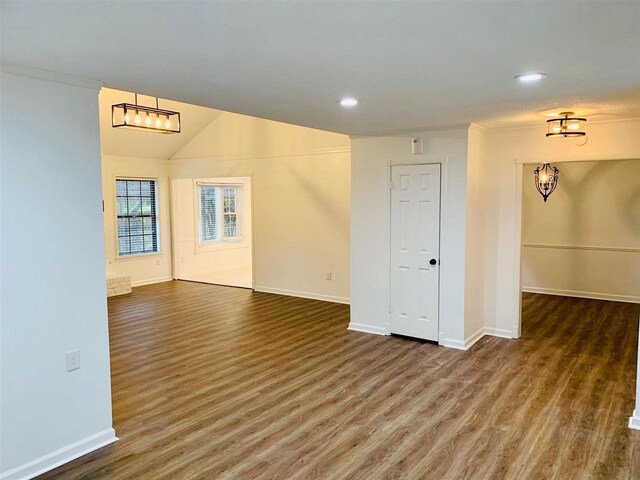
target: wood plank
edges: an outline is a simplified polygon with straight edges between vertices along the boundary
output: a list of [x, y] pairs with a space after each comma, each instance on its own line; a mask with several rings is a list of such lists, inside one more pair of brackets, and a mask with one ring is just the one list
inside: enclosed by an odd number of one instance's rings
[[210, 285], [176, 281], [134, 288], [132, 295], [109, 299], [114, 421], [120, 441], [39, 477], [43, 479], [355, 479], [428, 478], [441, 479], [640, 478], [640, 433], [625, 427], [633, 409], [639, 305], [532, 294], [523, 295], [523, 334], [520, 340], [484, 337], [467, 353], [401, 337], [384, 337], [346, 330], [349, 320], [349, 306]]

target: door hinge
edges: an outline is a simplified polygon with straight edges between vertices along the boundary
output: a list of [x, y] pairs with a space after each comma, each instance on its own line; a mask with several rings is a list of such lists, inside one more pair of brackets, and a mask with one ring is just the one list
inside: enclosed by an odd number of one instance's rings
[[104, 199], [103, 201], [102, 199], [102, 211], [104, 214], [105, 208]]
[[391, 190], [393, 190], [394, 186], [393, 181], [389, 181], [388, 188]]

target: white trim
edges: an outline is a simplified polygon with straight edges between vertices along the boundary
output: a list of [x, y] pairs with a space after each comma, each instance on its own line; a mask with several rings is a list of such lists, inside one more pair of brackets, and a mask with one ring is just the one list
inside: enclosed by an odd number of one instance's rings
[[493, 336], [501, 338], [507, 338], [512, 339], [514, 338], [512, 333], [510, 330], [494, 328], [490, 327], [484, 327], [484, 334], [486, 335]]
[[251, 160], [260, 160], [284, 158], [290, 158], [337, 154], [350, 153], [351, 151], [350, 146], [346, 146], [342, 147], [336, 147], [320, 148], [313, 152], [301, 153], [287, 153], [262, 156], [217, 154], [210, 154], [202, 156], [178, 157], [171, 157], [168, 161], [171, 163], [186, 160], [206, 159], [216, 161], [228, 161]]
[[254, 290], [258, 292], [304, 298], [332, 302], [334, 303], [349, 304], [351, 300], [347, 297], [342, 297], [308, 292], [304, 292], [261, 286], [255, 286]]
[[468, 337], [464, 341], [445, 338], [440, 341], [440, 345], [448, 348], [452, 348], [462, 350], [468, 350], [481, 339], [485, 336], [492, 336], [511, 339], [514, 338], [512, 332], [508, 330], [486, 327], [482, 327], [477, 331]]
[[640, 303], [640, 296], [626, 295], [613, 294], [597, 292], [589, 292], [569, 290], [548, 288], [522, 286], [522, 292], [532, 293], [584, 298], [598, 300], [603, 300], [632, 303]]
[[1, 62], [0, 67], [1, 71], [7, 73], [20, 76], [66, 84], [98, 91], [102, 88], [103, 82], [96, 80], [61, 73], [10, 63]]
[[[427, 132], [447, 130], [468, 128], [472, 123], [464, 123], [460, 124], [454, 124], [434, 126], [391, 130], [349, 135], [350, 140], [375, 137], [388, 137], [401, 136], [411, 134], [418, 134], [423, 132]], [[478, 126], [480, 125], [474, 124]]]
[[460, 350], [466, 350], [465, 343], [467, 342], [458, 340], [444, 338], [440, 343], [441, 346], [448, 348], [452, 348]]
[[622, 252], [633, 253], [640, 253], [640, 248], [618, 247], [601, 246], [583, 245], [572, 245], [550, 244], [528, 243], [523, 243], [523, 247], [532, 248], [555, 249], [585, 250], [592, 251]]
[[390, 335], [387, 329], [378, 326], [374, 326], [350, 322], [348, 326], [348, 330], [380, 335]]
[[464, 344], [465, 350], [469, 349], [483, 337], [484, 337], [485, 333], [485, 329], [486, 328], [482, 327], [481, 328], [465, 340]]
[[162, 276], [164, 277], [159, 277], [141, 280], [130, 283], [132, 287], [136, 287], [146, 285], [164, 282], [172, 281], [174, 280], [172, 276]]
[[635, 430], [640, 430], [640, 411], [636, 410], [634, 410], [633, 415], [629, 418], [629, 422], [628, 427]]
[[93, 435], [36, 459], [32, 461], [9, 470], [0, 474], [0, 480], [27, 480], [35, 477], [69, 462], [73, 460], [119, 440], [116, 436], [113, 427]]

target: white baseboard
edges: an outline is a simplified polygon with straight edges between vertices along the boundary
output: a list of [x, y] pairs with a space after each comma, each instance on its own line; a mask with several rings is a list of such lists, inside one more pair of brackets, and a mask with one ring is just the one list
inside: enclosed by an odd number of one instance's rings
[[633, 416], [630, 417], [628, 425], [630, 429], [639, 430], [640, 430], [640, 411], [634, 409]]
[[343, 297], [320, 294], [282, 289], [273, 288], [261, 286], [255, 286], [254, 290], [258, 292], [269, 293], [288, 296], [318, 300], [331, 302], [345, 304], [349, 304], [351, 300], [347, 297]]
[[509, 338], [509, 339], [513, 338], [513, 334], [510, 330], [487, 327], [484, 327], [484, 334], [487, 335], [494, 336], [502, 338]]
[[114, 442], [118, 440], [112, 427], [103, 431], [60, 449], [27, 463], [14, 468], [8, 471], [0, 473], [0, 480], [28, 480], [60, 466], [82, 456]]
[[386, 328], [381, 327], [377, 326], [373, 326], [362, 324], [350, 322], [348, 328], [348, 330], [361, 332], [374, 334], [381, 335], [390, 335]]
[[174, 279], [170, 276], [165, 276], [167, 277], [160, 277], [142, 280], [136, 281], [131, 283], [131, 287], [135, 287], [164, 282], [171, 281]]
[[508, 330], [486, 327], [481, 327], [478, 331], [466, 338], [464, 341], [453, 339], [444, 338], [439, 344], [445, 347], [463, 350], [467, 350], [469, 349], [482, 338], [486, 335], [512, 339], [512, 332]]
[[556, 289], [537, 287], [532, 287], [522, 286], [522, 292], [544, 294], [582, 298], [632, 303], [640, 303], [640, 296], [634, 296], [613, 294], [594, 292], [588, 292], [569, 290]]

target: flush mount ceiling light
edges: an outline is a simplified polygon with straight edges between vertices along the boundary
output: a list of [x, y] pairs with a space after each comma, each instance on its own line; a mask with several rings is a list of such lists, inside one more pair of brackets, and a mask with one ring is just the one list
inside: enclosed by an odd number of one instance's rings
[[547, 78], [547, 73], [536, 72], [534, 73], [525, 73], [517, 75], [513, 78], [518, 80], [522, 83], [535, 83]]
[[560, 117], [547, 120], [547, 130], [546, 137], [554, 138], [563, 137], [579, 137], [586, 136], [586, 132], [584, 130], [584, 122], [587, 122], [586, 118], [580, 117], [574, 117], [574, 112], [559, 112]]
[[134, 104], [124, 103], [116, 104], [112, 105], [112, 127], [141, 130], [152, 132], [169, 134], [181, 132], [180, 112], [160, 109], [158, 105], [158, 99], [156, 96], [156, 104], [155, 108], [138, 104], [137, 92], [134, 96]]
[[559, 172], [558, 168], [550, 166], [550, 163], [544, 163], [542, 167], [537, 167], [534, 171], [536, 189], [542, 196], [545, 203], [549, 197], [557, 187]]
[[340, 100], [339, 101], [340, 105], [347, 108], [354, 107], [359, 103], [357, 99], [351, 97], [347, 97]]

